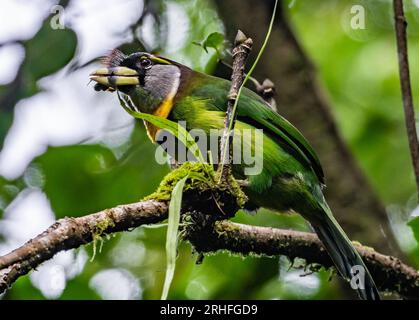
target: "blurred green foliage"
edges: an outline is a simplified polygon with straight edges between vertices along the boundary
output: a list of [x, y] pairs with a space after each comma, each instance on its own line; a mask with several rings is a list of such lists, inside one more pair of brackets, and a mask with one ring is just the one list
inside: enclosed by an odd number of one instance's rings
[[[350, 26], [352, 1], [294, 1], [289, 1], [285, 6], [302, 45], [317, 67], [319, 76], [331, 101], [341, 130], [358, 160], [385, 202], [403, 206], [415, 191], [403, 119], [390, 1], [356, 1], [366, 7], [366, 29], [353, 30]], [[134, 202], [153, 192], [169, 169], [154, 162], [154, 147], [148, 140], [140, 122], [122, 148], [127, 151], [121, 156], [116, 156], [117, 150], [101, 144], [88, 144], [51, 147], [31, 163], [32, 176], [9, 181], [0, 176], [0, 219], [4, 210], [22, 190], [29, 187], [41, 189], [46, 195], [57, 218], [82, 215], [124, 203]], [[303, 277], [296, 271], [287, 272], [290, 266], [285, 259], [262, 257], [237, 257], [224, 252], [205, 257], [201, 265], [196, 265], [197, 255], [193, 254], [189, 245], [181, 242], [176, 265], [176, 272], [168, 298], [187, 299], [255, 298], [260, 299], [332, 299], [340, 296], [338, 283], [325, 269], [314, 275]], [[68, 280], [61, 299], [99, 299], [103, 297], [89, 283], [99, 271], [115, 268], [127, 270], [139, 280], [143, 299], [159, 299], [166, 269], [165, 248], [166, 228], [152, 229], [140, 228], [104, 239], [103, 249], [92, 262], [87, 262], [80, 274]], [[219, 48], [224, 28], [212, 4], [205, 0], [174, 0], [170, 1], [152, 1], [151, 10], [159, 18], [152, 32], [166, 39], [147, 46], [150, 50], [157, 51], [201, 71], [212, 72], [217, 62], [214, 47]], [[37, 94], [37, 80], [64, 68], [76, 53], [77, 39], [72, 29], [51, 30], [48, 18], [33, 38], [23, 43], [27, 54], [15, 81], [0, 88], [0, 147], [11, 123], [13, 107], [20, 99]], [[309, 230], [305, 221], [297, 215], [280, 216], [262, 209], [258, 215], [251, 216], [241, 212], [232, 220], [249, 224]], [[410, 1], [406, 1], [409, 24], [409, 41], [411, 70], [419, 70], [419, 9]], [[188, 27], [178, 45], [167, 48], [167, 5], [175, 6], [183, 12]], [[3, 299], [44, 299], [42, 293], [33, 286], [28, 275], [19, 280]], [[413, 89], [419, 88], [419, 73], [412, 72]], [[410, 222], [418, 241], [418, 218]], [[207, 52], [192, 43], [202, 43], [204, 38]], [[92, 245], [88, 245], [81, 249], [92, 255]], [[141, 39], [124, 46], [134, 49]], [[415, 101], [419, 102], [419, 92], [415, 91]]]
[[50, 25], [48, 18], [33, 38], [21, 42], [25, 50], [25, 58], [19, 69], [16, 77], [14, 81], [6, 86], [0, 86], [0, 104], [2, 108], [0, 110], [0, 147], [2, 147], [5, 136], [12, 122], [12, 113], [14, 105], [21, 99], [29, 97], [39, 92], [37, 81], [42, 78], [56, 72], [66, 66], [74, 56], [77, 44], [77, 38], [75, 32], [70, 29], [62, 29], [53, 30]]
[[419, 217], [415, 217], [417, 218], [412, 219], [409, 223], [413, 231], [415, 237], [419, 244]]
[[[290, 10], [290, 16], [303, 47], [317, 67], [319, 78], [323, 84], [326, 92], [334, 107], [333, 111], [337, 117], [339, 127], [360, 164], [385, 203], [406, 203], [409, 198], [415, 194], [415, 187], [404, 122], [404, 115], [401, 100], [397, 55], [393, 22], [392, 1], [385, 0], [375, 1], [295, 1]], [[415, 102], [419, 100], [419, 92], [414, 89], [419, 87], [419, 42], [419, 9], [411, 0], [405, 0], [405, 4], [408, 29], [411, 77]], [[356, 5], [361, 5], [365, 10], [365, 28], [353, 29], [350, 24], [357, 11], [351, 12], [351, 8]]]
[[[165, 166], [161, 166], [153, 163], [150, 158], [154, 159], [154, 147], [145, 136], [145, 131], [137, 129], [131, 141], [136, 146], [125, 159], [118, 161], [109, 149], [100, 145], [80, 145], [50, 148], [47, 152], [33, 161], [40, 166], [39, 167], [45, 177], [45, 184], [43, 189], [46, 194], [57, 217], [63, 217], [68, 215], [77, 216], [84, 215], [88, 212], [94, 212], [123, 203], [134, 202], [153, 192], [164, 175], [169, 169]], [[146, 166], [148, 170], [138, 170]]]

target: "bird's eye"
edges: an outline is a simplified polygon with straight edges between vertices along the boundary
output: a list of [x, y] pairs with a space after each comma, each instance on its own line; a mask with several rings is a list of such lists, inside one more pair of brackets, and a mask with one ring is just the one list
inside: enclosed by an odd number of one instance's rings
[[140, 62], [142, 68], [143, 67], [145, 69], [146, 69], [150, 68], [152, 64], [151, 60], [144, 58], [146, 59], [142, 59]]

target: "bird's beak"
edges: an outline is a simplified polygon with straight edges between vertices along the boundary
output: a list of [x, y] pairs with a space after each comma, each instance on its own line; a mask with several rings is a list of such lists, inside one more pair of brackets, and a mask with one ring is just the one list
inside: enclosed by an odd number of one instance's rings
[[125, 67], [114, 67], [110, 68], [101, 68], [90, 74], [90, 79], [104, 86], [114, 88], [118, 86], [136, 85], [140, 84], [138, 72], [132, 69]]

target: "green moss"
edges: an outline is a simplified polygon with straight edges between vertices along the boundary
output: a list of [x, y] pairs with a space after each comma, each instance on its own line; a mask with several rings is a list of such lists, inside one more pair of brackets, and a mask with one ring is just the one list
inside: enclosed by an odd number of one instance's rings
[[214, 171], [212, 167], [208, 164], [203, 164], [195, 162], [187, 162], [182, 165], [165, 176], [158, 188], [155, 192], [148, 196], [143, 199], [148, 200], [169, 201], [171, 197], [171, 193], [177, 182], [184, 178], [185, 176], [189, 176], [186, 182], [184, 189], [185, 191], [194, 188], [198, 188], [203, 187], [210, 188], [215, 186]]
[[372, 252], [376, 250], [372, 247], [371, 247], [364, 245], [361, 243], [355, 240], [354, 240], [352, 241], [351, 241], [354, 246], [364, 247], [362, 248], [364, 249]]
[[[216, 221], [214, 227], [215, 232], [220, 236], [226, 233], [231, 233], [237, 231], [241, 230], [240, 229], [238, 226], [231, 224], [227, 224], [222, 221]], [[234, 234], [230, 234], [231, 237]]]
[[94, 229], [93, 234], [98, 236], [102, 236], [102, 235], [106, 229], [110, 228], [115, 226], [115, 224], [112, 217], [111, 211], [111, 209], [107, 209], [109, 210], [106, 210], [106, 218], [99, 221], [94, 227]]
[[217, 175], [218, 175], [210, 164], [194, 162], [186, 162], [178, 168], [166, 175], [155, 192], [143, 199], [146, 200], [169, 201], [171, 197], [171, 193], [177, 182], [186, 176], [188, 176], [184, 189], [184, 191], [191, 190], [191, 189], [200, 190], [217, 189], [221, 191], [230, 191], [236, 198], [238, 206], [242, 208], [248, 199], [233, 176], [229, 175], [227, 183], [218, 183]]
[[236, 200], [239, 207], [242, 209], [248, 200], [248, 198], [246, 195], [242, 190], [237, 181], [232, 175], [229, 175], [228, 178], [228, 184], [231, 192], [236, 196]]
[[90, 261], [92, 262], [94, 259], [96, 255], [97, 249], [97, 243], [100, 242], [99, 252], [101, 252], [103, 245], [103, 236], [105, 231], [109, 228], [111, 228], [115, 226], [115, 224], [111, 216], [111, 214], [110, 210], [106, 210], [106, 218], [98, 221], [94, 227], [93, 228], [92, 234], [93, 244], [93, 253], [92, 257]]

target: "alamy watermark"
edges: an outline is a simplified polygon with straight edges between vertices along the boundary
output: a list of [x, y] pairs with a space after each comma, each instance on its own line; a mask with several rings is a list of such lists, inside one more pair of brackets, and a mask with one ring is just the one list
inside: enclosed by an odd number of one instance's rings
[[64, 29], [65, 27], [65, 16], [64, 7], [60, 5], [55, 5], [51, 7], [50, 13], [55, 15], [51, 16], [50, 25], [53, 30]]
[[361, 265], [355, 265], [353, 266], [352, 266], [350, 271], [352, 275], [352, 277], [350, 281], [351, 288], [355, 290], [359, 289], [364, 290], [365, 288], [365, 268]]
[[355, 30], [360, 29], [364, 30], [366, 28], [365, 19], [365, 10], [364, 6], [357, 4], [358, 5], [353, 5], [350, 10], [351, 15], [352, 15], [350, 23], [351, 28]]
[[[261, 173], [263, 168], [263, 157], [264, 135], [262, 129], [251, 128], [237, 129], [232, 130], [233, 137], [232, 154], [232, 165], [237, 164], [243, 166], [245, 175], [257, 175]], [[156, 142], [161, 146], [156, 150], [155, 157], [156, 161], [160, 164], [167, 163], [167, 155], [175, 157], [178, 163], [183, 163], [189, 161], [196, 161], [194, 155], [188, 150], [184, 144], [180, 142], [169, 132], [161, 129], [156, 137]], [[223, 134], [223, 129], [210, 129], [208, 132], [201, 129], [191, 129], [189, 133], [196, 143], [202, 154], [206, 162], [217, 164], [221, 163], [220, 148], [220, 141]], [[186, 127], [186, 122], [180, 120], [179, 125]]]

